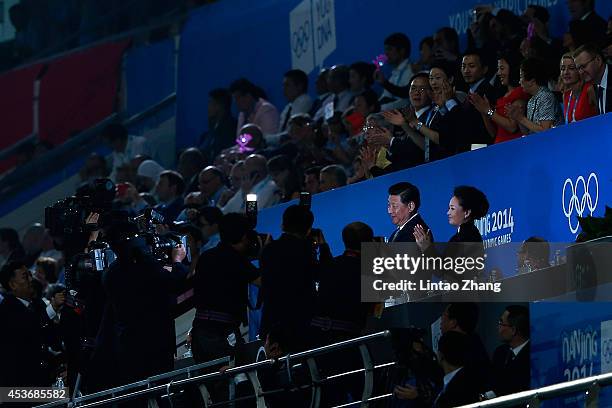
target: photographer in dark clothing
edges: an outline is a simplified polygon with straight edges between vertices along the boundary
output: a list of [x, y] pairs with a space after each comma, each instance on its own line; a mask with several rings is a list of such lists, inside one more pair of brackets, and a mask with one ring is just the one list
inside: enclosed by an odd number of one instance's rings
[[[328, 246], [325, 242], [323, 235], [318, 229], [315, 234], [311, 234], [311, 228], [315, 218], [307, 206], [292, 205], [287, 208], [283, 214], [282, 227], [283, 233], [278, 240], [272, 242], [263, 249], [260, 261], [262, 280], [262, 289], [260, 294], [263, 300], [263, 307], [260, 333], [264, 338], [272, 326], [279, 324], [285, 327], [293, 327], [296, 333], [303, 333], [303, 336], [294, 336], [304, 342], [308, 332], [315, 302], [315, 288], [314, 284], [319, 268], [319, 261], [316, 252], [318, 248], [323, 258], [331, 258]], [[298, 350], [307, 344], [293, 344], [292, 348]]]
[[253, 246], [253, 238], [257, 238], [252, 228], [251, 222], [244, 214], [230, 213], [223, 216], [219, 224], [220, 243], [215, 247], [204, 252], [198, 260], [194, 281], [194, 292], [196, 311], [192, 332], [192, 350], [196, 362], [203, 362], [233, 354], [230, 342], [239, 341], [238, 329], [241, 322], [247, 323], [248, 283], [259, 285], [259, 272], [249, 259]]
[[175, 303], [178, 289], [189, 271], [181, 263], [186, 255], [186, 249], [181, 245], [171, 250], [171, 266], [163, 266], [153, 255], [142, 237], [138, 236], [137, 226], [129, 223], [117, 223], [108, 234], [114, 251], [119, 259], [112, 263], [102, 277], [102, 283], [107, 296], [107, 305], [99, 337], [100, 342], [108, 341], [112, 346], [116, 364], [113, 371], [121, 384], [143, 379], [149, 376], [172, 370], [174, 366], [175, 341], [174, 318], [171, 311]]

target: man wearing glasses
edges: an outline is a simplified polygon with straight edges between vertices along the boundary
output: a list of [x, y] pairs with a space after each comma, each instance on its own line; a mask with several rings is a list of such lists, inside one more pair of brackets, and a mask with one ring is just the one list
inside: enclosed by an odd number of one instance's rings
[[603, 114], [612, 111], [612, 90], [610, 86], [609, 79], [612, 66], [605, 63], [605, 59], [600, 49], [596, 46], [592, 44], [587, 44], [580, 47], [575, 51], [574, 56], [575, 63], [584, 81], [589, 81], [593, 82], [596, 92], [599, 114]]
[[[494, 392], [496, 396], [510, 394], [530, 389], [530, 349], [529, 340], [530, 332], [529, 311], [527, 307], [520, 305], [509, 305], [505, 310], [498, 322], [498, 332], [500, 339], [504, 344], [498, 347], [493, 354], [494, 386]], [[487, 397], [493, 397], [492, 394], [487, 393]]]

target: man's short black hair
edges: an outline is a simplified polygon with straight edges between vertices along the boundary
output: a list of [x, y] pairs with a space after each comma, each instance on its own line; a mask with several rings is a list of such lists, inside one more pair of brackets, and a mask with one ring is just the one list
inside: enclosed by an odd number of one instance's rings
[[314, 220], [314, 216], [311, 210], [304, 206], [296, 205], [291, 205], [284, 211], [282, 220], [283, 226], [283, 232], [292, 233], [305, 236], [312, 227]]
[[354, 63], [350, 65], [349, 70], [352, 70], [357, 73], [360, 77], [365, 79], [367, 87], [373, 86], [373, 76], [376, 69], [376, 66], [370, 63], [360, 61]]
[[406, 56], [410, 56], [411, 52], [411, 43], [409, 38], [403, 33], [393, 33], [386, 38], [383, 45], [386, 45], [405, 50]]
[[236, 244], [250, 231], [252, 230], [252, 223], [246, 215], [237, 213], [229, 213], [224, 215], [219, 223], [219, 227], [220, 241], [228, 245]]
[[527, 8], [530, 8], [534, 10], [534, 14], [533, 17], [536, 18], [545, 24], [548, 23], [549, 19], [550, 19], [550, 15], [548, 11], [545, 7], [539, 5], [533, 4], [529, 4]]
[[408, 182], [401, 182], [393, 185], [389, 187], [388, 192], [389, 195], [396, 195], [400, 196], [400, 199], [403, 204], [408, 205], [412, 201], [415, 205], [415, 211], [419, 210], [420, 204], [420, 192], [416, 186]]
[[10, 291], [9, 283], [15, 276], [15, 272], [23, 267], [27, 267], [23, 261], [10, 261], [1, 268], [0, 273], [0, 284], [6, 291]]
[[102, 137], [107, 140], [111, 142], [118, 140], [122, 140], [123, 141], [127, 140], [128, 136], [128, 132], [126, 127], [119, 123], [112, 123], [114, 124], [109, 124], [104, 127], [102, 131]]
[[254, 84], [246, 78], [241, 78], [236, 80], [230, 85], [229, 89], [232, 94], [237, 93], [244, 95], [250, 95], [256, 99], [261, 97], [261, 89]]
[[467, 335], [456, 331], [448, 331], [440, 337], [438, 344], [438, 351], [450, 365], [457, 367], [461, 367], [465, 365], [467, 361], [467, 355], [469, 348], [469, 340]]
[[362, 97], [363, 97], [368, 107], [372, 107], [372, 113], [376, 113], [380, 111], [380, 104], [378, 96], [375, 91], [371, 89], [367, 89], [361, 93], [357, 96]]
[[359, 250], [361, 249], [361, 242], [373, 242], [373, 232], [372, 228], [368, 225], [362, 222], [354, 222], [345, 226], [342, 231], [342, 238], [346, 249]]
[[303, 93], [306, 93], [308, 90], [308, 78], [307, 74], [303, 71], [298, 69], [294, 69], [287, 71], [284, 75], [284, 77], [289, 79], [302, 90]]
[[427, 72], [417, 72], [417, 73], [413, 75], [408, 83], [409, 85], [412, 84], [413, 81], [418, 78], [422, 78], [425, 79], [428, 85], [427, 85], [429, 88], [429, 73]]
[[446, 311], [450, 320], [452, 319], [456, 320], [458, 326], [464, 331], [469, 334], [474, 332], [478, 322], [479, 312], [479, 308], [477, 304], [472, 302], [460, 302], [456, 303], [450, 303], [447, 307]]
[[328, 165], [323, 168], [320, 173], [333, 174], [334, 177], [338, 186], [346, 186], [348, 178], [346, 172], [342, 166], [333, 164], [332, 165]]
[[213, 99], [216, 102], [223, 107], [228, 112], [231, 108], [232, 99], [231, 98], [231, 93], [227, 89], [221, 88], [217, 88], [209, 91], [209, 98]]
[[203, 206], [198, 209], [198, 216], [204, 218], [211, 226], [217, 224], [222, 220], [223, 214], [219, 208], [214, 206]]
[[481, 66], [485, 67], [486, 66], [486, 62], [484, 54], [479, 49], [475, 48], [470, 48], [464, 52], [462, 57], [471, 56], [477, 56], [481, 65]]
[[181, 174], [176, 171], [172, 170], [168, 170], [161, 172], [159, 177], [166, 177], [168, 180], [170, 186], [176, 186], [176, 195], [178, 196], [182, 195], [185, 189], [185, 183], [183, 178]]
[[525, 338], [530, 338], [530, 331], [529, 310], [527, 307], [520, 305], [511, 305], [507, 306], [505, 310], [508, 311], [508, 324], [515, 328], [520, 335]]
[[0, 240], [6, 242], [10, 249], [13, 250], [19, 247], [20, 243], [18, 234], [16, 230], [12, 228], [0, 228]]

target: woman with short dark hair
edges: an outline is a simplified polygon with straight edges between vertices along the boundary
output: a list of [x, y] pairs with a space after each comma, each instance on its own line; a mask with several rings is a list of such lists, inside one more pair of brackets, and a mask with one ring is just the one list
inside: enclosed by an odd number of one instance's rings
[[520, 84], [526, 93], [532, 95], [527, 104], [527, 113], [526, 117], [521, 108], [510, 106], [507, 111], [509, 117], [519, 123], [526, 133], [534, 133], [544, 131], [563, 123], [561, 108], [554, 95], [547, 86], [548, 79], [546, 65], [540, 60], [533, 58], [528, 58], [520, 64]]
[[[447, 214], [449, 223], [457, 228], [457, 232], [450, 239], [448, 244], [441, 253], [432, 244], [431, 231], [425, 231], [422, 226], [417, 225], [414, 230], [414, 236], [417, 244], [426, 257], [432, 257], [473, 259], [484, 258], [484, 248], [482, 236], [475, 224], [475, 220], [482, 218], [487, 214], [489, 207], [488, 199], [483, 192], [472, 186], [459, 186], [454, 189], [453, 195], [449, 203]], [[473, 279], [477, 278], [482, 269], [477, 268], [470, 270], [466, 268], [465, 272], [460, 273], [452, 270], [432, 271], [438, 276], [445, 279], [458, 280], [462, 278]]]

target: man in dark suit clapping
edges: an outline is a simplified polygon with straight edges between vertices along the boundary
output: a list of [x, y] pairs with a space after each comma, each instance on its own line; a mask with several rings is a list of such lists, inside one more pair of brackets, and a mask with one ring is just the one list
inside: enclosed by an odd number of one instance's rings
[[416, 242], [413, 234], [414, 228], [417, 224], [422, 226], [425, 231], [430, 230], [418, 212], [420, 205], [420, 193], [417, 187], [410, 183], [406, 182], [402, 182], [392, 185], [388, 190], [388, 206], [387, 210], [392, 222], [397, 228], [391, 235], [388, 240], [390, 242]]

